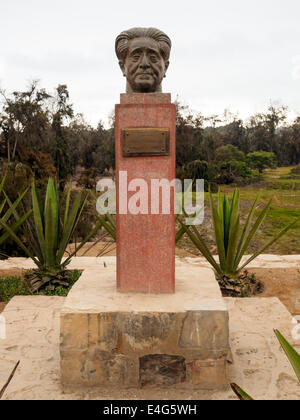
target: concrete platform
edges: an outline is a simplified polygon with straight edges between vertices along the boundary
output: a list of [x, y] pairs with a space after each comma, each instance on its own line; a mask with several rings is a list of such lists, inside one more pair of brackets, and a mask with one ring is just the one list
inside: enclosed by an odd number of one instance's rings
[[[43, 400], [58, 400], [63, 399], [80, 400], [112, 400], [125, 399], [166, 400], [187, 399], [204, 400], [237, 399], [229, 388], [223, 391], [181, 390], [162, 387], [124, 390], [118, 388], [110, 389], [99, 387], [76, 389], [63, 389], [60, 382], [59, 330], [60, 312], [66, 298], [57, 297], [27, 296], [25, 297], [15, 297], [7, 306], [3, 313], [7, 326], [7, 338], [0, 341], [0, 389], [4, 384], [16, 363], [20, 359], [20, 364], [12, 380], [3, 397], [4, 400]], [[230, 346], [232, 350], [233, 363], [228, 364], [228, 379], [242, 385], [255, 399], [300, 400], [300, 388], [295, 375], [273, 332], [273, 328], [278, 328], [300, 351], [300, 343], [291, 338], [292, 318], [290, 314], [277, 298], [260, 298], [240, 299], [226, 298], [230, 319]]]
[[61, 317], [61, 338], [60, 342], [62, 382], [68, 385], [135, 387], [147, 385], [167, 385], [181, 387], [207, 389], [218, 389], [227, 385], [226, 372], [226, 359], [229, 349], [228, 311], [212, 270], [198, 267], [186, 263], [176, 265], [176, 294], [150, 294], [120, 293], [116, 291], [116, 273], [115, 266], [112, 261], [105, 266], [86, 270], [69, 293], [62, 308]]

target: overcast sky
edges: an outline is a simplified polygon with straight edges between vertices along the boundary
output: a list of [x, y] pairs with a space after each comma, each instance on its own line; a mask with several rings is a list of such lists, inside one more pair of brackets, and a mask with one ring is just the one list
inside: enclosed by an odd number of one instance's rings
[[154, 26], [166, 32], [173, 42], [169, 71], [163, 85], [163, 91], [172, 93], [173, 100], [177, 96], [194, 110], [202, 112], [205, 116], [216, 113], [222, 114], [226, 107], [244, 118], [254, 113], [266, 110], [271, 100], [285, 104], [296, 114], [300, 114], [300, 0], [153, 0], [149, 1], [133, 0], [0, 0], [0, 86], [8, 92], [24, 89], [30, 80], [39, 78], [41, 86], [51, 91], [59, 84], [67, 84], [75, 112], [83, 113], [87, 121], [95, 126], [99, 120], [107, 121], [107, 117], [119, 100], [119, 94], [125, 90], [125, 81], [118, 66], [114, 50], [115, 37], [123, 30], [136, 26]]

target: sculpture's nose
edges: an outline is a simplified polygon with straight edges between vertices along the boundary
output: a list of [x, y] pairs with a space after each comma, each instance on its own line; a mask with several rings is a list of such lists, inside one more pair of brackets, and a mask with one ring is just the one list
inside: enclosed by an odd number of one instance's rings
[[145, 69], [150, 67], [148, 58], [146, 54], [143, 54], [142, 61], [141, 59], [140, 66], [141, 68]]

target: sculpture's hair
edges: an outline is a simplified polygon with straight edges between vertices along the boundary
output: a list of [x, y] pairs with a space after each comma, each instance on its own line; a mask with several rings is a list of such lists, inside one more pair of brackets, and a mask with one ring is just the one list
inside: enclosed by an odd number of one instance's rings
[[119, 60], [125, 60], [128, 50], [128, 45], [129, 41], [135, 38], [142, 37], [148, 37], [153, 39], [158, 42], [161, 53], [165, 61], [169, 59], [171, 47], [171, 41], [169, 37], [163, 32], [155, 28], [133, 28], [122, 32], [116, 39], [115, 44], [115, 48], [116, 54]]

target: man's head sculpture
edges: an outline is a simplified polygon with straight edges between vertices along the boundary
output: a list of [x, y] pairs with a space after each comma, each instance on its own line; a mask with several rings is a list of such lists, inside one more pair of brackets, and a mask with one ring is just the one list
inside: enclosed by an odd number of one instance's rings
[[116, 54], [119, 60], [119, 64], [124, 76], [127, 80], [126, 93], [153, 93], [162, 91], [161, 84], [162, 80], [165, 76], [169, 63], [169, 59], [171, 47], [171, 40], [166, 34], [159, 30], [154, 28], [133, 28], [123, 32], [116, 38], [115, 47]]

